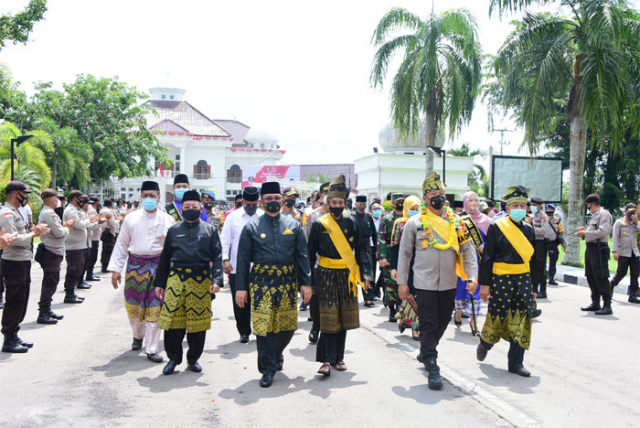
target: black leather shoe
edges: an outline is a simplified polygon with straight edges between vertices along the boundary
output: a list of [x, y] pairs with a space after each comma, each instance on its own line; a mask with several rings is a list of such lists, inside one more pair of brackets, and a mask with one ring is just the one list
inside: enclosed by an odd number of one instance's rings
[[270, 387], [273, 381], [273, 375], [270, 375], [266, 374], [264, 375], [263, 375], [259, 382], [260, 386], [264, 388]]
[[75, 295], [70, 296], [66, 296], [64, 300], [64, 303], [74, 304], [78, 304], [83, 303], [84, 299], [82, 298], [80, 298], [74, 294]]
[[163, 361], [163, 357], [157, 353], [153, 353], [155, 354], [147, 354], [147, 358], [153, 362], [156, 363], [162, 363]]
[[283, 369], [283, 367], [284, 359], [277, 361], [277, 371], [282, 371]]
[[85, 280], [88, 281], [100, 281], [101, 278], [100, 277], [95, 275], [89, 276], [87, 275]]
[[198, 373], [202, 372], [202, 368], [197, 361], [196, 362], [188, 364], [188, 368], [192, 371]]
[[476, 350], [476, 356], [478, 361], [484, 361], [488, 353], [488, 349], [481, 344], [483, 343], [479, 343]]
[[28, 352], [29, 348], [25, 346], [20, 343], [18, 337], [14, 337], [10, 339], [4, 341], [2, 348], [2, 352], [9, 353], [24, 353]]
[[606, 304], [599, 310], [595, 311], [595, 315], [612, 315], [613, 313], [612, 309], [610, 304]]
[[523, 367], [520, 368], [516, 370], [508, 370], [512, 373], [518, 374], [519, 376], [526, 377], [530, 377], [531, 375], [531, 374], [528, 370]]
[[58, 320], [51, 318], [51, 317], [48, 311], [41, 311], [37, 319], [37, 323], [40, 324], [50, 325], [57, 324]]
[[91, 288], [92, 286], [85, 281], [83, 281], [83, 282], [77, 285], [76, 288], [82, 290], [87, 290]]
[[443, 387], [442, 380], [441, 375], [440, 377], [439, 367], [437, 366], [436, 359], [432, 358], [432, 359], [427, 360], [426, 366], [429, 372], [428, 379], [428, 385], [429, 389], [435, 390], [439, 390]]
[[49, 310], [49, 314], [50, 318], [52, 318], [56, 320], [62, 320], [64, 317], [64, 315], [60, 315], [53, 312], [54, 311]]
[[133, 338], [133, 340], [131, 348], [132, 350], [136, 351], [141, 349], [143, 341], [143, 339], [139, 339]]
[[640, 304], [640, 299], [639, 299], [635, 296], [630, 296], [628, 300], [629, 304], [630, 303]]
[[318, 341], [319, 336], [317, 331], [311, 331], [308, 338], [310, 343], [317, 343]]
[[169, 360], [169, 361], [166, 365], [163, 370], [163, 374], [165, 375], [169, 375], [173, 373], [174, 372], [177, 365], [178, 365], [175, 361], [171, 360]]
[[249, 340], [249, 335], [244, 334], [240, 336], [240, 343], [247, 344], [245, 343], [249, 343], [250, 339]]
[[601, 308], [600, 304], [595, 302], [592, 302], [589, 306], [583, 307], [580, 309], [583, 311], [590, 311], [594, 312], [600, 310]]
[[542, 312], [542, 310], [540, 309], [535, 309], [532, 314], [532, 318], [536, 318], [540, 316]]

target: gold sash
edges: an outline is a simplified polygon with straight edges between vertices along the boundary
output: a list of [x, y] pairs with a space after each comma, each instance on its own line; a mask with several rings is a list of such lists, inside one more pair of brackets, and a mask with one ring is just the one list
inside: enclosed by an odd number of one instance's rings
[[[526, 273], [530, 271], [529, 263], [534, 253], [534, 248], [525, 236], [509, 218], [510, 217], [506, 216], [495, 222], [510, 243], [522, 259], [524, 263], [522, 264], [513, 264], [514, 266], [518, 266], [513, 272], [516, 270], [520, 273]], [[499, 274], [496, 270], [496, 263], [494, 263], [494, 273]], [[501, 271], [507, 271], [503, 269], [497, 269]]]
[[363, 287], [361, 280], [360, 269], [354, 256], [353, 251], [340, 227], [330, 214], [326, 214], [318, 219], [318, 220], [330, 233], [331, 240], [346, 265], [350, 272], [349, 277], [349, 286], [351, 294], [357, 297], [357, 286], [359, 285]]
[[[460, 251], [460, 245], [461, 245], [467, 242], [472, 238], [465, 236], [465, 232], [466, 228], [461, 226], [457, 231], [457, 238], [451, 247], [456, 251], [456, 274], [463, 280], [467, 280], [468, 278], [465, 272]], [[447, 242], [450, 236], [451, 227], [448, 221], [437, 215], [427, 208], [426, 211], [427, 218], [433, 226], [431, 229]]]

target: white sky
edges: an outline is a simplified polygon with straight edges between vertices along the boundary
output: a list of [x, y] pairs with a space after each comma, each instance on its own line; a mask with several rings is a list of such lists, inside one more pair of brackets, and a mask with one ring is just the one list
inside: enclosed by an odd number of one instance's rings
[[[296, 0], [267, 1], [263, 0], [111, 0], [107, 2], [80, 0], [50, 0], [44, 21], [37, 23], [27, 45], [7, 46], [0, 54], [0, 61], [8, 65], [16, 79], [29, 94], [33, 93], [33, 82], [52, 81], [56, 87], [75, 80], [76, 74], [92, 74], [98, 77], [115, 77], [146, 92], [148, 88], [168, 83], [188, 90], [184, 98], [212, 119], [237, 119], [256, 129], [268, 130], [279, 138], [281, 148], [287, 150], [284, 163], [345, 163], [371, 153], [382, 127], [389, 122], [388, 85], [381, 91], [369, 88], [369, 77], [375, 48], [370, 43], [375, 26], [387, 11], [398, 5], [397, 1], [372, 0], [311, 2]], [[474, 13], [479, 23], [481, 42], [486, 53], [496, 53], [510, 30], [509, 19], [488, 16], [488, 0], [436, 0], [435, 10], [466, 7]], [[463, 142], [470, 142], [472, 147], [487, 149], [492, 144], [499, 154], [499, 133], [488, 134], [486, 108], [478, 101], [472, 122], [453, 143], [447, 141], [445, 148], [459, 147]], [[430, 13], [431, 1], [404, 0], [401, 6], [423, 17]], [[504, 147], [504, 154], [518, 154], [522, 133], [504, 133], [511, 145]], [[0, 13], [20, 11], [28, 0], [2, 0]], [[496, 127], [514, 129], [513, 123], [496, 123]]]

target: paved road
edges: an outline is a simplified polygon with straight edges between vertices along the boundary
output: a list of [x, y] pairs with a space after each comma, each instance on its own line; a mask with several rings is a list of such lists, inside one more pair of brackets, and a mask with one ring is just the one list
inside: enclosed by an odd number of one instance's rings
[[25, 355], [0, 354], [0, 378], [3, 386], [0, 401], [0, 427], [176, 427], [189, 426], [254, 427], [309, 427], [346, 425], [350, 427], [441, 426], [636, 426], [640, 417], [636, 396], [640, 382], [636, 361], [640, 351], [637, 331], [640, 320], [640, 307], [626, 303], [622, 296], [615, 295], [613, 316], [599, 318], [579, 311], [579, 307], [589, 301], [587, 288], [564, 284], [549, 289], [550, 300], [540, 303], [544, 315], [534, 322], [532, 350], [526, 354], [525, 365], [534, 375], [526, 380], [506, 371], [507, 342], [497, 345], [482, 364], [475, 360], [476, 341], [470, 336], [467, 322], [460, 331], [451, 323], [441, 344], [439, 363], [446, 381], [443, 391], [428, 390], [426, 372], [415, 359], [418, 344], [407, 333], [400, 335], [395, 324], [388, 323], [383, 305], [361, 311], [362, 328], [348, 333], [346, 362], [350, 370], [323, 378], [316, 374], [315, 346], [307, 343], [307, 312], [300, 313], [300, 329], [286, 352], [284, 371], [276, 375], [272, 388], [262, 389], [258, 385], [255, 341], [243, 346], [237, 340], [228, 287], [214, 302], [214, 320], [201, 361], [203, 373], [191, 373], [184, 363], [171, 377], [160, 374], [164, 364], [150, 363], [142, 352], [130, 351], [131, 334], [123, 306], [121, 290], [114, 291], [106, 278], [84, 293], [86, 300], [82, 305], [64, 305], [62, 292], [56, 293], [54, 309], [66, 318], [53, 327], [35, 324], [42, 272], [34, 267], [31, 303], [20, 336], [35, 342], [35, 347]]

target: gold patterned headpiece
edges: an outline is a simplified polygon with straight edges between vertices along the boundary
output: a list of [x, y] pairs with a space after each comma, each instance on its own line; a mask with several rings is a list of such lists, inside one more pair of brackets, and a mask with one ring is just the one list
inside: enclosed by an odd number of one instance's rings
[[344, 174], [340, 176], [334, 180], [329, 184], [329, 188], [327, 198], [341, 198], [346, 200], [348, 198], [350, 190], [346, 187]]
[[503, 199], [506, 203], [508, 205], [512, 203], [522, 202], [527, 203], [528, 201], [528, 197], [530, 189], [523, 187], [525, 186], [518, 185], [514, 186], [508, 188], [503, 197]]
[[427, 176], [423, 183], [422, 187], [423, 195], [431, 191], [438, 190], [445, 190], [445, 187], [440, 177], [436, 172], [432, 172], [429, 176]]

